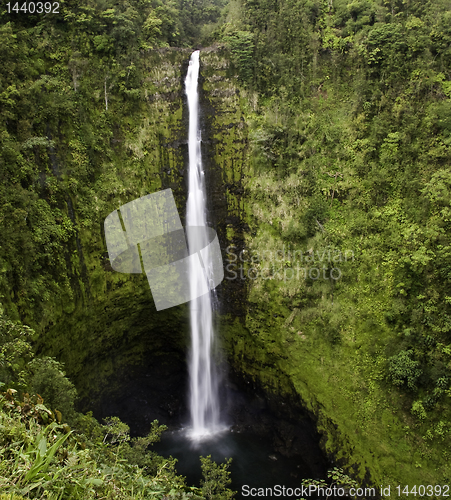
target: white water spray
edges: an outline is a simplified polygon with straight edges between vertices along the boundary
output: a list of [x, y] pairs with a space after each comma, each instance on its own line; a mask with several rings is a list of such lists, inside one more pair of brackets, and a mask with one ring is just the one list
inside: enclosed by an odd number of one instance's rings
[[[212, 358], [214, 341], [211, 292], [190, 301], [191, 350], [189, 362], [190, 386], [190, 403], [191, 425], [189, 435], [194, 441], [213, 435], [221, 430], [219, 418], [218, 388], [215, 364]], [[191, 56], [185, 83], [189, 112], [189, 185], [186, 222], [186, 226], [206, 226], [206, 193], [201, 155], [201, 135], [198, 122], [199, 109], [198, 98], [199, 51], [195, 51]], [[189, 272], [191, 296], [198, 296], [205, 279], [193, 266]], [[208, 279], [213, 271], [211, 260], [208, 256], [203, 261], [204, 270]], [[190, 241], [190, 235], [188, 231], [188, 247], [194, 247], [194, 241]], [[205, 248], [208, 244], [207, 237], [201, 246]], [[197, 238], [196, 244], [200, 245]]]

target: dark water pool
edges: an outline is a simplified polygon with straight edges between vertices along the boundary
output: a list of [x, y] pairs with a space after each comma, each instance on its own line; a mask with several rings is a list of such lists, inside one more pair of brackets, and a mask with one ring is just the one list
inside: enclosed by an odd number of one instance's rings
[[213, 460], [219, 463], [228, 458], [233, 458], [230, 469], [232, 481], [231, 489], [237, 491], [236, 499], [249, 498], [246, 494], [246, 485], [250, 488], [273, 488], [277, 485], [293, 488], [301, 487], [301, 479], [315, 477], [318, 473], [299, 456], [288, 458], [274, 451], [270, 440], [249, 432], [234, 432], [229, 430], [219, 434], [216, 438], [193, 443], [186, 435], [186, 431], [181, 430], [163, 433], [161, 442], [154, 445], [154, 450], [166, 457], [172, 456], [178, 459], [177, 468], [178, 473], [187, 477], [187, 484], [199, 486], [202, 478], [199, 456], [211, 455]]
[[219, 435], [217, 439], [200, 442], [194, 445], [182, 428], [189, 419], [186, 397], [188, 383], [184, 360], [177, 364], [173, 357], [164, 361], [153, 359], [151, 364], [138, 370], [131, 369], [126, 373], [117, 373], [116, 385], [120, 383], [121, 390], [115, 394], [105, 393], [96, 407], [94, 415], [99, 419], [114, 415], [129, 425], [132, 437], [147, 435], [155, 419], [168, 427], [160, 442], [152, 448], [162, 456], [178, 458], [177, 471], [187, 477], [187, 484], [198, 485], [202, 477], [199, 456], [211, 455], [216, 462], [223, 462], [225, 458], [232, 458], [231, 475], [233, 482], [231, 488], [238, 492], [235, 498], [253, 498], [241, 494], [244, 485], [254, 488], [273, 488], [277, 485], [293, 488], [299, 487], [303, 478], [323, 479], [327, 477], [327, 470], [331, 465], [321, 449], [319, 436], [314, 422], [297, 401], [266, 393], [251, 381], [242, 380], [232, 373], [225, 377], [221, 395], [221, 413], [230, 430]]

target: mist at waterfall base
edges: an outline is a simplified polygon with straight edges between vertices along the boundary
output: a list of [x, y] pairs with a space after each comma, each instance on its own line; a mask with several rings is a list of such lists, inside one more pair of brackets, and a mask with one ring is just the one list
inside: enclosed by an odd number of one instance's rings
[[237, 492], [236, 498], [244, 498], [241, 491], [243, 485], [261, 488], [272, 488], [276, 485], [283, 485], [288, 488], [297, 488], [301, 486], [302, 479], [313, 477], [314, 472], [299, 456], [288, 458], [274, 451], [270, 440], [264, 438], [248, 432], [234, 432], [230, 430], [225, 431], [205, 440], [194, 442], [187, 436], [185, 428], [177, 431], [168, 431], [163, 434], [161, 442], [152, 446], [156, 452], [167, 457], [171, 456], [178, 459], [176, 467], [178, 473], [186, 477], [187, 484], [199, 486], [202, 478], [199, 456], [205, 457], [210, 455], [215, 462], [222, 463], [228, 458], [232, 458], [230, 469], [232, 482], [229, 488]]

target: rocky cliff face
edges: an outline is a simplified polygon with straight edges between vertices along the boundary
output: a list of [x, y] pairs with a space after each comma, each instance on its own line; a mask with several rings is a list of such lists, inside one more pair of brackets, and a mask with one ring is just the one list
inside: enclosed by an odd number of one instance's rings
[[[18, 316], [36, 328], [38, 351], [63, 361], [82, 398], [81, 406], [104, 415], [119, 412], [126, 407], [133, 416], [135, 428], [145, 428], [151, 418], [169, 421], [185, 411], [185, 359], [188, 342], [188, 308], [184, 305], [156, 313], [146, 276], [121, 274], [112, 270], [107, 256], [102, 223], [110, 212], [133, 199], [166, 188], [172, 188], [183, 221], [186, 201], [187, 119], [183, 83], [190, 54], [190, 50], [164, 49], [142, 56], [146, 74], [142, 85], [144, 100], [102, 120], [102, 137], [110, 137], [110, 155], [95, 153], [87, 159], [83, 144], [75, 141], [76, 131], [69, 128], [54, 139], [55, 147], [51, 157], [66, 205], [66, 212], [74, 227], [74, 233], [67, 246], [62, 264], [54, 269], [55, 274], [68, 273], [67, 285], [62, 293], [50, 293], [45, 299], [39, 313]], [[388, 434], [375, 446], [378, 430], [360, 428], [350, 407], [354, 387], [363, 382], [349, 364], [345, 371], [337, 369], [336, 359], [345, 360], [347, 353], [304, 331], [302, 319], [290, 299], [296, 287], [303, 286], [283, 279], [291, 265], [279, 254], [275, 266], [282, 279], [263, 279], [261, 273], [266, 264], [251, 261], [250, 255], [273, 255], [282, 250], [282, 241], [271, 232], [272, 220], [259, 210], [258, 197], [270, 195], [270, 186], [255, 188], [255, 180], [260, 178], [251, 161], [249, 131], [256, 101], [254, 95], [241, 88], [227, 53], [219, 46], [201, 51], [201, 81], [202, 149], [208, 187], [210, 223], [218, 231], [226, 269], [225, 279], [218, 289], [218, 328], [233, 380], [269, 397], [271, 409], [295, 425], [297, 420], [312, 416], [322, 437], [322, 448], [335, 460], [351, 465], [354, 473], [362, 480], [385, 482], [395, 464], [391, 454]], [[66, 165], [82, 168], [88, 161], [94, 170], [84, 189], [72, 189]], [[82, 134], [93, 134], [98, 123], [95, 112], [79, 124]], [[19, 292], [4, 291], [10, 311], [21, 310]], [[402, 461], [407, 479], [417, 472], [409, 462]], [[289, 432], [280, 437], [286, 450], [290, 445]]]
[[93, 188], [99, 211], [94, 225], [85, 225], [83, 203], [77, 195], [68, 195], [73, 208], [71, 215], [77, 231], [76, 242], [71, 242], [71, 296], [52, 297], [47, 306], [49, 310], [41, 322], [38, 343], [42, 353], [53, 355], [64, 361], [68, 375], [75, 381], [86, 408], [95, 403], [100, 393], [112, 398], [127, 387], [131, 390], [132, 382], [153, 359], [149, 373], [156, 375], [154, 365], [163, 373], [167, 365], [176, 366], [183, 371], [187, 331], [187, 306], [157, 313], [145, 275], [122, 274], [113, 271], [109, 262], [104, 236], [103, 221], [109, 213], [124, 204], [146, 194], [167, 188], [172, 189], [182, 216], [186, 200], [185, 167], [187, 154], [186, 133], [187, 118], [184, 106], [183, 81], [189, 58], [190, 51], [166, 49], [144, 56], [145, 78], [142, 83], [145, 99], [137, 109], [123, 117], [124, 122], [111, 124], [111, 138], [116, 154], [109, 165], [95, 165], [97, 179]]
[[[185, 215], [187, 183], [187, 111], [184, 92], [184, 82], [190, 54], [190, 50], [164, 49], [144, 56], [145, 78], [142, 83], [145, 100], [130, 113], [123, 116], [122, 123], [110, 123], [111, 144], [115, 155], [110, 163], [104, 163], [104, 158], [92, 160], [96, 178], [91, 187], [95, 213], [87, 215], [86, 200], [81, 193], [66, 191], [67, 212], [75, 228], [75, 235], [68, 244], [66, 260], [70, 284], [65, 293], [50, 295], [43, 307], [44, 313], [27, 318], [39, 333], [37, 340], [38, 350], [43, 354], [54, 356], [64, 362], [68, 374], [76, 383], [84, 410], [94, 408], [98, 414], [113, 413], [125, 405], [136, 409], [136, 426], [146, 425], [138, 415], [146, 414], [145, 405], [160, 408], [155, 416], [161, 419], [184, 412], [186, 371], [185, 362], [188, 334], [188, 312], [186, 304], [157, 313], [145, 275], [118, 274], [111, 267], [106, 250], [103, 221], [108, 214], [122, 205], [143, 195], [167, 188], [172, 188], [183, 223]], [[219, 48], [203, 50], [201, 82], [202, 146], [208, 187], [210, 194], [209, 206], [210, 222], [217, 230], [223, 251], [231, 244], [243, 246], [243, 228], [242, 178], [246, 159], [246, 129], [235, 76], [224, 51]], [[229, 315], [243, 317], [245, 308], [245, 288], [238, 282], [225, 281], [218, 291], [218, 302]], [[63, 142], [73, 142], [72, 137], [60, 137], [54, 160], [64, 165]]]

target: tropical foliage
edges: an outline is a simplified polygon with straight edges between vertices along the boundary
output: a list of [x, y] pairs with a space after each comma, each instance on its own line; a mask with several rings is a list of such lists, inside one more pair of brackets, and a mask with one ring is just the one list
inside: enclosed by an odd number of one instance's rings
[[[1, 381], [0, 404], [0, 490], [11, 495], [0, 497], [10, 500], [19, 498], [50, 499], [145, 499], [166, 498], [219, 499], [232, 498], [233, 492], [226, 487], [230, 482], [228, 468], [230, 461], [219, 465], [211, 461], [210, 457], [201, 457], [201, 466], [204, 478], [202, 488], [187, 486], [184, 479], [175, 472], [176, 459], [165, 459], [149, 449], [153, 443], [159, 441], [161, 434], [166, 428], [154, 420], [147, 436], [130, 438], [130, 427], [115, 417], [105, 418], [103, 426], [92, 415], [75, 412], [74, 405], [77, 395], [72, 383], [65, 377], [61, 364], [50, 358], [33, 357], [29, 342], [31, 329], [10, 321], [0, 311], [0, 346], [3, 352], [9, 352], [7, 360], [0, 358], [2, 368], [7, 367], [9, 372], [1, 372], [1, 379], [8, 380], [8, 384]], [[28, 352], [30, 360], [23, 366], [11, 363], [12, 358], [24, 360], [23, 352]], [[17, 385], [13, 382], [16, 377], [21, 381]], [[14, 384], [22, 390], [13, 389]]]
[[[110, 285], [101, 273], [108, 263], [86, 265], [85, 256], [101, 245], [101, 225], [110, 208], [161, 185], [161, 172], [174, 162], [165, 151], [173, 115], [165, 107], [165, 123], [149, 106], [166, 86], [168, 100], [177, 98], [180, 75], [174, 61], [182, 48], [203, 43], [225, 44], [235, 68], [244, 115], [242, 126], [249, 138], [249, 158], [243, 158], [243, 216], [248, 250], [262, 256], [283, 248], [299, 250], [327, 276], [338, 267], [340, 279], [257, 279], [249, 283], [244, 339], [230, 342], [241, 360], [250, 360], [248, 370], [265, 367], [265, 373], [252, 373], [274, 389], [280, 387], [280, 373], [286, 374], [311, 411], [321, 410], [347, 437], [330, 452], [348, 446], [344, 459], [361, 461], [360, 477], [369, 469], [381, 481], [401, 462], [403, 477], [445, 482], [450, 480], [449, 462], [451, 358], [451, 173], [451, 14], [447, 0], [243, 0], [194, 2], [151, 0], [130, 0], [126, 2], [64, 0], [59, 14], [45, 16], [0, 12], [0, 272], [0, 297], [11, 319], [1, 315], [0, 376], [2, 383], [2, 474], [11, 493], [42, 496], [51, 485], [56, 499], [63, 492], [62, 476], [77, 495], [163, 495], [175, 488], [175, 495], [216, 495], [215, 484], [206, 479], [201, 491], [188, 489], [176, 475], [173, 463], [144, 452], [153, 437], [131, 442], [126, 425], [112, 418], [103, 425], [76, 413], [75, 390], [58, 359], [34, 356], [33, 349], [55, 322], [72, 316]], [[288, 256], [281, 265], [281, 276], [291, 276], [299, 262]], [[223, 468], [219, 482], [225, 488], [228, 476]], [[220, 472], [204, 460], [204, 471]], [[276, 383], [268, 367], [278, 367]], [[232, 135], [223, 129], [224, 143]], [[269, 266], [256, 262], [257, 271]]]

